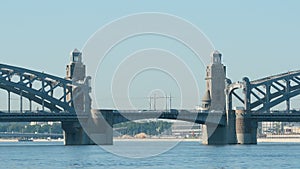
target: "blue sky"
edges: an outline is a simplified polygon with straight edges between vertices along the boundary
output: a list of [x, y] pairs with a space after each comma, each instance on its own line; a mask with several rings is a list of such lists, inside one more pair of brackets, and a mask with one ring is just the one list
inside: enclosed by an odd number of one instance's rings
[[235, 81], [241, 80], [243, 76], [247, 76], [251, 79], [255, 79], [273, 74], [300, 69], [299, 60], [300, 18], [300, 1], [286, 1], [278, 0], [242, 2], [238, 1], [180, 1], [168, 0], [160, 1], [156, 0], [148, 1], [73, 1], [51, 1], [45, 2], [29, 0], [30, 1], [0, 1], [0, 45], [1, 49], [0, 58], [0, 63], [15, 65], [41, 71], [60, 76], [65, 76], [65, 66], [69, 61], [69, 52], [75, 48], [81, 49], [90, 36], [97, 30], [104, 25], [123, 16], [143, 12], [162, 12], [178, 16], [187, 20], [201, 29], [223, 55], [223, 60], [228, 69], [227, 76]]

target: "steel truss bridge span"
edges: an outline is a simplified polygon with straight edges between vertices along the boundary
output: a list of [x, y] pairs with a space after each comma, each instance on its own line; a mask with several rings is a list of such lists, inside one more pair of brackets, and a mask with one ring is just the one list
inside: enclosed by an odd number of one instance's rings
[[[285, 73], [264, 78], [258, 80], [250, 81], [247, 77], [243, 78], [243, 81], [234, 83], [228, 85], [226, 89], [227, 101], [228, 110], [232, 110], [232, 99], [235, 98], [243, 105], [244, 110], [251, 112], [270, 112], [272, 107], [273, 108], [281, 103], [286, 102], [286, 112], [290, 112], [290, 99], [299, 95], [300, 95], [300, 70], [298, 71], [292, 71]], [[239, 95], [236, 91], [240, 89], [244, 95]]]
[[[20, 98], [28, 98], [30, 106], [30, 111], [32, 111], [32, 101], [42, 105], [42, 109], [47, 108], [53, 112], [62, 112], [75, 113], [73, 102], [73, 100], [77, 97], [72, 94], [72, 90], [80, 89], [83, 83], [76, 83], [69, 80], [48, 74], [43, 72], [39, 72], [23, 68], [2, 64], [0, 64], [0, 88], [6, 90], [8, 93], [8, 111], [10, 112], [11, 107], [10, 102], [10, 93], [14, 93], [20, 96]], [[22, 104], [21, 102], [20, 110], [22, 113]]]

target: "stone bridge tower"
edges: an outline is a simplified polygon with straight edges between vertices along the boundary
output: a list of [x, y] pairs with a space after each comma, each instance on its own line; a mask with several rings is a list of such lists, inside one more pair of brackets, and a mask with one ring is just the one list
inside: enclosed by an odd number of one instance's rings
[[220, 111], [224, 111], [225, 109], [225, 93], [224, 91], [225, 87], [226, 71], [226, 67], [222, 64], [221, 59], [222, 55], [217, 51], [214, 51], [211, 55], [211, 63], [208, 67], [207, 65], [206, 74], [206, 79], [205, 77], [206, 83], [206, 93], [204, 98], [210, 98], [210, 102], [208, 105], [208, 109], [211, 110]]
[[[222, 55], [218, 51], [214, 51], [211, 55], [211, 61], [210, 65], [207, 66], [206, 73], [206, 89], [205, 94], [202, 100], [202, 108], [203, 110], [225, 112], [226, 101], [225, 96], [225, 91], [224, 93], [225, 88], [226, 72], [226, 68], [222, 63]], [[207, 125], [203, 125], [203, 143], [206, 144], [227, 144], [226, 133], [226, 126], [219, 126], [216, 124], [205, 124]]]
[[[62, 122], [62, 126], [64, 131], [65, 141], [65, 145], [90, 145], [94, 144], [103, 145], [109, 145], [113, 144], [113, 120], [112, 111], [104, 110], [100, 111], [91, 109], [91, 99], [89, 94], [91, 89], [90, 82], [91, 78], [86, 76], [86, 67], [82, 61], [82, 53], [75, 48], [71, 53], [71, 62], [67, 65], [66, 72], [66, 78], [81, 85], [72, 91], [74, 108], [77, 114], [81, 114], [88, 115], [86, 120], [84, 120], [73, 122]], [[71, 95], [67, 98], [71, 100]], [[89, 133], [89, 135], [86, 134]]]
[[[79, 50], [75, 49], [70, 53], [70, 63], [67, 65], [66, 70], [66, 79], [71, 80], [77, 83], [81, 84], [83, 85], [72, 90], [73, 101], [73, 105], [77, 114], [86, 114], [90, 113], [91, 109], [91, 99], [89, 95], [89, 90], [90, 90], [87, 83], [88, 77], [86, 77], [86, 68], [82, 61], [82, 54]], [[64, 131], [65, 145], [88, 145], [93, 144], [93, 142], [85, 132], [82, 127], [79, 121], [72, 122], [68, 121], [62, 122], [62, 127]], [[70, 93], [67, 97], [67, 101], [71, 99], [71, 94]], [[81, 91], [84, 90], [83, 92]]]

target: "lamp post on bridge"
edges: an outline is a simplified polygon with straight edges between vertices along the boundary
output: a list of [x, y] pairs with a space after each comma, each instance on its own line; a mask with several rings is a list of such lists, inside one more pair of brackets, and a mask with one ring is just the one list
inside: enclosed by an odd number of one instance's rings
[[[167, 94], [165, 97], [157, 97], [155, 93], [154, 96], [149, 96], [149, 109], [152, 110], [152, 105], [153, 105], [153, 110], [157, 110], [156, 107], [157, 99], [165, 99], [165, 108], [167, 112], [169, 108], [169, 111], [171, 111], [172, 105], [172, 98], [173, 98], [170, 93], [169, 97]], [[153, 100], [153, 104], [152, 104], [152, 100]], [[169, 101], [169, 105], [168, 103]]]

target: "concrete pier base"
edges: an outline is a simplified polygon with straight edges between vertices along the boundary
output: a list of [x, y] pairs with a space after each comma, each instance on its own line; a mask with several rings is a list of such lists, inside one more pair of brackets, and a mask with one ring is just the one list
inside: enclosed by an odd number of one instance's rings
[[236, 116], [235, 111], [230, 111], [229, 113], [229, 110], [226, 114], [227, 118], [227, 132], [226, 130], [227, 134], [227, 144], [237, 144], [236, 126]]
[[78, 121], [76, 122], [62, 122], [62, 128], [64, 132], [64, 145], [94, 145], [94, 143], [85, 132], [79, 122]]
[[77, 121], [71, 122], [62, 122], [62, 127], [64, 131], [64, 140], [65, 138], [64, 144], [67, 145], [96, 145], [94, 144], [101, 145], [112, 145], [113, 143], [113, 126], [112, 128], [113, 120], [113, 115], [111, 110], [103, 111], [96, 110], [92, 110], [89, 118], [84, 120]]
[[87, 133], [88, 131], [90, 137], [94, 142], [95, 144], [102, 145], [112, 145], [113, 143], [113, 115], [112, 110], [92, 110], [91, 113], [91, 117], [88, 119], [86, 129], [87, 127]]
[[227, 134], [226, 130], [227, 130], [226, 126], [220, 126], [216, 124], [207, 124], [202, 126], [202, 143], [206, 145], [223, 145], [227, 144], [227, 138], [226, 134]]
[[245, 110], [236, 110], [236, 130], [237, 140], [238, 144], [257, 144], [257, 122], [251, 120], [251, 116], [250, 113], [245, 112]]

